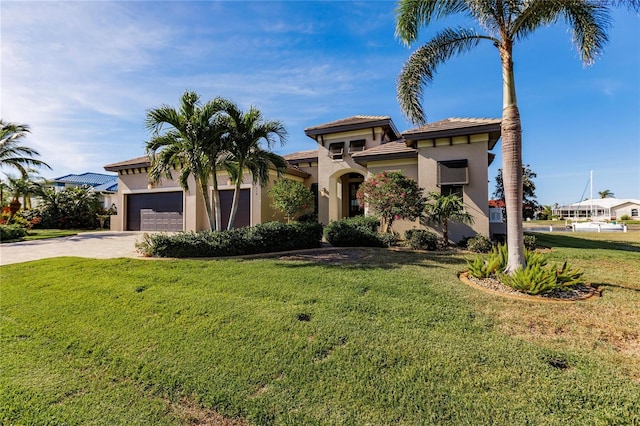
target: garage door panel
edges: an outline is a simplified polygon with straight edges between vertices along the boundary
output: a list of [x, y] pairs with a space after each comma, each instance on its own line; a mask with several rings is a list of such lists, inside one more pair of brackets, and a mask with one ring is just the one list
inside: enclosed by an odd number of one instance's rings
[[[238, 209], [234, 223], [234, 228], [249, 226], [251, 225], [251, 212], [250, 208], [251, 203], [250, 196], [251, 198], [251, 193], [249, 189], [240, 189]], [[231, 210], [234, 192], [233, 190], [221, 190], [220, 193], [221, 213], [222, 219], [222, 229], [227, 229]]]
[[164, 193], [132, 194], [127, 196], [127, 230], [138, 231], [181, 231], [184, 229], [183, 220], [183, 196], [182, 192], [168, 192]]

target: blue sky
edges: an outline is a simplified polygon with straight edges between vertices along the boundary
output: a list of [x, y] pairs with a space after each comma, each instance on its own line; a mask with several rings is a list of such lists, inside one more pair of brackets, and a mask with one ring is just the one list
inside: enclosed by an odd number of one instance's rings
[[[29, 124], [33, 130], [25, 143], [38, 150], [54, 170], [41, 170], [44, 178], [89, 171], [103, 172], [106, 164], [144, 155], [144, 145], [149, 136], [144, 126], [145, 110], [165, 104], [176, 106], [185, 89], [197, 91], [205, 101], [222, 95], [246, 108], [254, 104], [270, 119], [283, 121], [290, 135], [287, 145], [276, 150], [281, 154], [315, 148], [315, 143], [304, 135], [303, 128], [354, 115], [390, 115], [400, 131], [414, 127], [403, 118], [396, 101], [395, 82], [402, 65], [412, 51], [394, 39], [394, 1], [185, 2], [29, 1], [16, 2], [3, 0], [0, 6], [1, 36], [0, 116], [3, 120]], [[543, 29], [515, 47], [516, 82], [523, 126], [523, 160], [536, 173], [537, 199], [542, 204], [579, 202], [592, 170], [594, 194], [607, 188], [619, 198], [640, 198], [640, 19], [625, 9], [614, 12], [609, 45], [593, 66], [584, 68], [564, 23]], [[489, 44], [456, 58], [440, 68], [433, 85], [425, 91], [424, 105], [430, 122], [449, 117], [501, 117], [502, 91], [499, 59], [496, 49]], [[495, 188], [494, 177], [501, 166], [500, 143], [494, 151], [498, 154], [489, 171], [491, 194]], [[444, 24], [422, 31], [420, 41], [425, 41]]]

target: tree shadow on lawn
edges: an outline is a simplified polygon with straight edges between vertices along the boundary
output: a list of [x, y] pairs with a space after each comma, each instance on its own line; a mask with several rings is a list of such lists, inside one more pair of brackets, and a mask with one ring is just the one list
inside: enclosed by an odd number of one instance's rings
[[640, 293], [640, 288], [632, 287], [620, 284], [607, 283], [599, 282], [590, 283], [592, 287], [597, 288], [602, 292], [606, 289], [609, 288], [613, 288], [627, 290], [634, 292]]
[[335, 267], [362, 270], [385, 269], [394, 269], [409, 265], [432, 268], [443, 268], [447, 265], [463, 266], [467, 262], [458, 253], [448, 252], [423, 252], [399, 250], [392, 250], [381, 248], [334, 248], [330, 250], [315, 251], [282, 255], [277, 257], [278, 263], [289, 268], [299, 268], [315, 266]]
[[633, 245], [633, 243], [629, 243], [613, 241], [593, 240], [565, 235], [551, 234], [529, 234], [526, 235], [534, 235], [536, 238], [536, 243], [540, 246], [548, 248], [559, 247], [566, 248], [589, 249], [595, 249], [616, 250], [623, 251], [640, 252], [640, 245]]

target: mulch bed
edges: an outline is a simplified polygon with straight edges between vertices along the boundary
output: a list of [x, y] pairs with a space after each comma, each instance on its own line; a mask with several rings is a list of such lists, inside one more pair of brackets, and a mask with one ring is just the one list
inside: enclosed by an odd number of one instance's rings
[[510, 287], [493, 278], [480, 279], [470, 276], [466, 272], [460, 274], [459, 277], [462, 282], [477, 289], [511, 298], [548, 302], [572, 302], [582, 300], [586, 300], [595, 296], [600, 296], [599, 289], [587, 285], [580, 285], [569, 288], [556, 290], [551, 292], [534, 296], [521, 292]]

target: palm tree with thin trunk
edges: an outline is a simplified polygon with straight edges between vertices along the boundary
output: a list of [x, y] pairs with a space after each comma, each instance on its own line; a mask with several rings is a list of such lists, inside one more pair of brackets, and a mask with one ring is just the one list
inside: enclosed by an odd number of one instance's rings
[[39, 151], [19, 143], [23, 140], [30, 131], [29, 126], [24, 124], [10, 123], [6, 123], [0, 119], [0, 167], [6, 166], [17, 169], [23, 177], [27, 178], [31, 167], [44, 167], [51, 169], [49, 165], [43, 161], [33, 158], [40, 156]]
[[449, 245], [448, 230], [448, 226], [450, 221], [471, 225], [474, 221], [472, 215], [466, 212], [462, 198], [458, 195], [454, 193], [446, 195], [441, 194], [438, 192], [429, 192], [429, 201], [425, 206], [425, 217], [428, 222], [441, 226], [442, 230], [442, 241], [444, 246]]
[[432, 83], [437, 68], [452, 57], [471, 50], [486, 41], [496, 47], [502, 67], [503, 93], [503, 108], [501, 128], [506, 211], [508, 217], [507, 232], [508, 259], [506, 272], [510, 273], [525, 265], [522, 219], [522, 142], [521, 123], [516, 94], [513, 60], [513, 47], [515, 43], [527, 37], [539, 28], [564, 20], [570, 28], [584, 64], [591, 64], [607, 42], [606, 30], [610, 22], [608, 3], [598, 1], [568, 0], [401, 0], [396, 10], [396, 36], [407, 45], [417, 41], [419, 27], [427, 27], [435, 20], [457, 14], [465, 15], [478, 23], [484, 32], [464, 27], [444, 29], [412, 53], [404, 65], [397, 82], [397, 96], [402, 111], [414, 124], [425, 124], [426, 118], [421, 103], [424, 88]]
[[[201, 105], [199, 96], [194, 92], [186, 91], [181, 98], [180, 110], [166, 105], [147, 111], [146, 126], [152, 132], [152, 136], [145, 146], [151, 162], [150, 178], [151, 182], [157, 182], [163, 177], [172, 178], [172, 171], [179, 169], [178, 181], [185, 191], [189, 190], [188, 179], [193, 176], [198, 190], [204, 202], [211, 230], [220, 230], [220, 221], [213, 213], [208, 187], [210, 179], [215, 172], [222, 151], [222, 130], [219, 115], [223, 102], [220, 97]], [[217, 189], [217, 180], [214, 180], [214, 189]]]
[[[286, 142], [287, 132], [283, 124], [278, 121], [265, 120], [261, 112], [256, 107], [250, 107], [249, 111], [245, 113], [235, 104], [231, 102], [226, 102], [224, 108], [226, 116], [226, 147], [229, 155], [225, 163], [231, 179], [235, 186], [231, 210], [228, 223], [228, 229], [233, 229], [239, 203], [239, 196], [244, 176], [245, 170], [251, 174], [254, 184], [259, 183], [262, 187], [268, 183], [270, 170], [275, 170], [279, 178], [287, 168], [287, 163], [284, 158], [270, 151], [275, 145], [278, 140], [282, 146]], [[262, 141], [266, 146], [262, 148]]]

